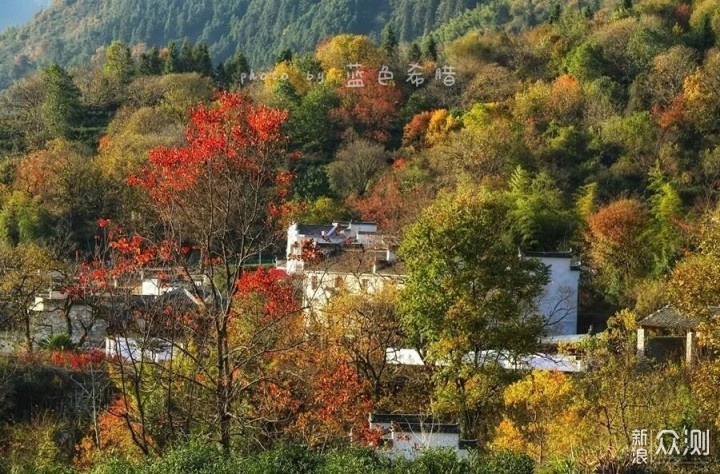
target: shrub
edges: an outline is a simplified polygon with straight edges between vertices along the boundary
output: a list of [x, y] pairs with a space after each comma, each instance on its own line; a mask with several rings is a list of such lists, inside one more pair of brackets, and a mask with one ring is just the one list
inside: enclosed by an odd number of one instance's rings
[[280, 445], [271, 450], [249, 458], [242, 460], [239, 471], [248, 474], [304, 474], [314, 473], [316, 469], [320, 464], [320, 456], [305, 446], [291, 445]]
[[429, 449], [424, 451], [420, 456], [406, 465], [401, 461], [396, 461], [393, 472], [409, 472], [421, 474], [433, 474], [437, 473], [452, 474], [459, 474], [472, 473], [472, 466], [466, 461], [459, 459], [454, 451], [446, 449]]
[[501, 452], [487, 459], [477, 470], [478, 474], [534, 474], [535, 463], [531, 457], [525, 454], [509, 452]]
[[377, 474], [388, 472], [390, 468], [390, 461], [381, 457], [373, 450], [369, 448], [347, 448], [349, 449], [339, 450], [329, 452], [323, 456], [323, 464], [315, 471], [319, 474], [333, 474], [337, 473], [350, 474]]
[[223, 454], [216, 446], [198, 441], [189, 444], [182, 448], [174, 450], [161, 459], [151, 465], [147, 468], [140, 471], [145, 474], [172, 474], [176, 473], [193, 474], [233, 474], [244, 471], [238, 468], [237, 463], [233, 457], [226, 458]]
[[136, 468], [125, 460], [114, 458], [110, 458], [95, 466], [90, 472], [90, 474], [134, 474], [138, 472]]
[[64, 333], [60, 333], [44, 338], [39, 344], [41, 348], [51, 350], [58, 350], [62, 351], [74, 349], [75, 346], [71, 338], [68, 334]]

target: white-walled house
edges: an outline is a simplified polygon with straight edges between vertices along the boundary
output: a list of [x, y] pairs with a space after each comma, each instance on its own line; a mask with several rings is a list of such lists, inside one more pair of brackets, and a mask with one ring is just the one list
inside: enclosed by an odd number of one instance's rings
[[400, 458], [413, 459], [419, 456], [424, 450], [436, 448], [454, 450], [460, 458], [468, 457], [468, 451], [464, 447], [475, 442], [463, 442], [460, 438], [460, 426], [455, 423], [438, 423], [430, 415], [406, 414], [371, 414], [369, 416], [369, 429], [382, 432], [382, 439], [381, 452], [392, 458]]
[[[309, 225], [294, 223], [289, 227], [285, 269], [288, 273], [300, 276], [305, 307], [318, 315], [332, 296], [341, 290], [357, 293], [372, 293], [380, 290], [389, 283], [402, 285], [404, 281], [404, 267], [395, 254], [395, 243], [379, 231], [376, 224], [371, 222], [355, 222], [337, 223], [326, 225]], [[549, 336], [564, 336], [578, 334], [578, 303], [580, 268], [574, 264], [572, 252], [520, 252], [519, 258], [537, 259], [550, 268], [550, 280], [537, 302], [537, 307], [547, 322], [546, 331]], [[308, 247], [323, 258], [315, 262], [304, 261]]]
[[[396, 257], [393, 245], [378, 231], [377, 224], [372, 222], [338, 222], [328, 225], [319, 225], [293, 224], [289, 227], [285, 269], [287, 273], [300, 276], [303, 299], [303, 307], [317, 316], [322, 315], [322, 309], [332, 297], [340, 291], [371, 294], [380, 291], [388, 284], [402, 284], [404, 272], [402, 264]], [[305, 253], [309, 249], [320, 258], [314, 261], [308, 261]]]
[[312, 225], [296, 223], [291, 224], [288, 230], [286, 254], [286, 270], [288, 274], [302, 273], [304, 269], [304, 262], [302, 256], [304, 245], [310, 243], [321, 252], [331, 252], [338, 247], [349, 246], [360, 246], [364, 247], [373, 246], [375, 241], [379, 236], [377, 224], [373, 222], [337, 222], [326, 225]]
[[550, 268], [550, 280], [537, 303], [538, 309], [547, 321], [547, 332], [549, 336], [566, 335], [574, 335], [578, 333], [578, 316], [577, 311], [579, 292], [579, 285], [580, 269], [578, 265], [574, 264], [572, 252], [521, 252], [520, 257], [537, 259]]

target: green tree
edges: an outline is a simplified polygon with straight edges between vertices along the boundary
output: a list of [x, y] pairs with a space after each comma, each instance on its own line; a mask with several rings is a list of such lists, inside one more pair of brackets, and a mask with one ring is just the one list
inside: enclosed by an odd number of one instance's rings
[[437, 61], [438, 57], [437, 44], [434, 36], [430, 35], [423, 40], [422, 45], [422, 57], [429, 61]]
[[197, 66], [195, 62], [195, 58], [193, 54], [194, 49], [192, 43], [186, 38], [180, 51], [180, 72], [193, 72], [197, 71]]
[[557, 187], [550, 176], [543, 172], [534, 177], [522, 168], [518, 167], [510, 178], [510, 189], [507, 194], [510, 205], [509, 217], [511, 222], [511, 227], [517, 243], [527, 250], [556, 250], [569, 240], [574, 229], [575, 220], [571, 211], [566, 208], [561, 192]]
[[225, 69], [227, 75], [233, 87], [237, 87], [242, 85], [242, 74], [248, 74], [250, 71], [250, 66], [246, 57], [242, 52], [237, 52], [230, 61], [226, 64]]
[[126, 84], [130, 82], [134, 74], [135, 66], [130, 49], [127, 45], [120, 41], [113, 41], [106, 51], [106, 60], [103, 66], [103, 74], [108, 80], [122, 84]]
[[422, 56], [422, 53], [420, 48], [417, 43], [413, 42], [410, 46], [408, 53], [408, 60], [414, 62], [416, 62], [420, 60]]
[[53, 65], [43, 70], [42, 77], [45, 87], [45, 99], [41, 107], [44, 126], [53, 137], [62, 137], [67, 138], [77, 126], [81, 117], [80, 93], [72, 78], [65, 69], [57, 65]]
[[683, 207], [681, 198], [674, 185], [666, 179], [661, 170], [656, 166], [650, 171], [650, 181], [648, 188], [652, 193], [649, 206], [651, 221], [648, 238], [655, 249], [653, 256], [653, 274], [661, 275], [671, 268], [677, 257], [683, 243], [680, 225], [683, 217]]
[[279, 64], [285, 62], [292, 62], [294, 56], [292, 50], [290, 49], [283, 49], [278, 55], [275, 60], [275, 64]]
[[193, 50], [193, 62], [195, 67], [195, 71], [206, 77], [212, 77], [213, 73], [213, 67], [207, 43], [198, 43]]
[[333, 88], [324, 84], [318, 84], [311, 89], [292, 110], [289, 122], [290, 134], [295, 146], [307, 153], [319, 153], [327, 155], [332, 154], [339, 141], [333, 132], [337, 126], [330, 114], [332, 110], [340, 105], [339, 99]]
[[395, 32], [392, 25], [388, 24], [384, 29], [382, 35], [381, 48], [385, 54], [389, 58], [396, 58], [397, 56], [398, 41], [396, 37]]
[[160, 75], [163, 71], [163, 64], [158, 48], [154, 47], [147, 52], [141, 54], [139, 59], [138, 72], [141, 75]]
[[166, 58], [163, 72], [166, 74], [181, 72], [182, 68], [182, 65], [179, 52], [178, 53], [177, 45], [175, 41], [171, 41], [168, 45], [167, 50], [167, 56]]
[[15, 191], [5, 204], [0, 212], [0, 238], [5, 245], [14, 246], [23, 243], [29, 243], [34, 242], [43, 237], [48, 235], [50, 220], [47, 211], [35, 200], [25, 193], [20, 191]]
[[566, 57], [564, 61], [564, 66], [568, 73], [577, 78], [583, 81], [592, 81], [601, 77], [605, 70], [606, 66], [604, 57], [600, 48], [586, 41], [572, 50]]
[[49, 251], [42, 247], [32, 244], [22, 244], [16, 247], [6, 246], [0, 246], [0, 304], [5, 314], [10, 315], [12, 321], [21, 326], [25, 337], [26, 348], [28, 352], [32, 352], [34, 348], [34, 341], [32, 331], [32, 320], [34, 299], [38, 292], [48, 289], [51, 283], [51, 272], [59, 269], [59, 265]]
[[399, 309], [410, 340], [428, 362], [444, 362], [436, 371], [436, 394], [448, 411], [460, 412], [466, 432], [481, 435], [480, 426], [484, 404], [501, 392], [501, 373], [494, 364], [501, 353], [512, 360], [535, 350], [543, 333], [543, 319], [538, 314], [535, 301], [548, 281], [548, 269], [537, 260], [519, 258], [508, 228], [508, 211], [504, 199], [485, 190], [463, 187], [456, 192], [443, 194], [423, 212], [419, 220], [407, 229], [399, 251], [407, 269], [406, 285], [401, 296]]

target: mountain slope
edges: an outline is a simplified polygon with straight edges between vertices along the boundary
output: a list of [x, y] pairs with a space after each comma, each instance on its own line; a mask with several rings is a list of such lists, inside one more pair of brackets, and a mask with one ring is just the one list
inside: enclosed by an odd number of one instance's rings
[[386, 22], [394, 25], [400, 40], [408, 41], [424, 34], [446, 21], [477, 5], [479, 0], [55, 0], [53, 5], [22, 27], [10, 29], [0, 36], [0, 87], [36, 68], [54, 62], [64, 65], [73, 65], [85, 63], [99, 47], [117, 38], [131, 44], [165, 45], [168, 41], [188, 38], [194, 42], [202, 41], [209, 44], [214, 60], [224, 60], [239, 50], [244, 52], [254, 66], [269, 64], [280, 50], [290, 48], [296, 51], [309, 51], [325, 37], [343, 32], [369, 34], [377, 39]]

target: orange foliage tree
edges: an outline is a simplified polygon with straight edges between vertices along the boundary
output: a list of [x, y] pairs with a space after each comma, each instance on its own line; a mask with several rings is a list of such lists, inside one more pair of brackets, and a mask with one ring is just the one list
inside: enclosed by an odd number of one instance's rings
[[378, 70], [370, 68], [360, 68], [357, 72], [363, 79], [364, 87], [347, 87], [343, 83], [338, 90], [342, 105], [332, 111], [332, 115], [343, 122], [346, 126], [353, 129], [359, 134], [367, 138], [381, 142], [386, 142], [390, 137], [388, 130], [392, 129], [393, 122], [397, 117], [398, 109], [402, 95], [401, 91], [393, 84], [382, 85], [378, 80]]
[[648, 260], [648, 246], [645, 240], [648, 223], [647, 213], [640, 202], [634, 199], [623, 198], [609, 204], [588, 217], [588, 230], [586, 237], [589, 247], [589, 255], [598, 272], [599, 281], [606, 287], [609, 294], [619, 299], [632, 288], [633, 283], [647, 271]]

